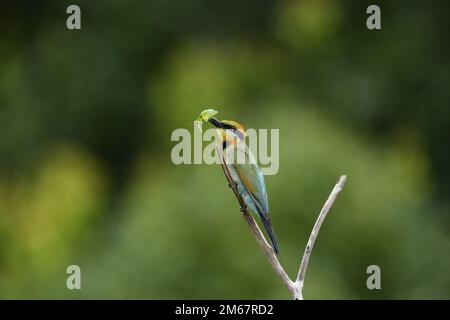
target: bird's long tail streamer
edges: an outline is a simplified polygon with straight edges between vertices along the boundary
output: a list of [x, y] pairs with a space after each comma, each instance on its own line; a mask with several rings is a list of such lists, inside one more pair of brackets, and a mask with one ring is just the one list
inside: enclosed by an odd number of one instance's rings
[[279, 254], [279, 248], [277, 240], [271, 224], [264, 216], [260, 214], [260, 217], [267, 232], [270, 238], [274, 250], [277, 255]]

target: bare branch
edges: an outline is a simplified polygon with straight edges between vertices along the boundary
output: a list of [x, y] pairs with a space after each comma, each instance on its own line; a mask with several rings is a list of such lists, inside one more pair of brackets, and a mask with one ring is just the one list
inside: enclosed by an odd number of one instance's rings
[[346, 179], [345, 175], [341, 176], [335, 186], [324, 205], [314, 226], [310, 236], [302, 259], [297, 278], [295, 282], [291, 280], [280, 263], [273, 249], [269, 244], [256, 221], [248, 211], [247, 205], [238, 191], [236, 182], [233, 179], [224, 158], [224, 156], [220, 149], [216, 147], [218, 157], [219, 157], [224, 174], [240, 205], [243, 216], [250, 228], [254, 237], [263, 251], [266, 257], [276, 273], [287, 287], [291, 293], [294, 300], [303, 300], [303, 295], [302, 293], [305, 274], [311, 253], [317, 236], [323, 221], [334, 202], [339, 194], [343, 189]]
[[343, 189], [347, 177], [343, 174], [339, 179], [328, 198], [323, 207], [319, 215], [311, 233], [303, 256], [296, 281], [302, 290], [306, 271], [311, 253], [317, 236], [321, 227], [322, 223], [331, 207], [339, 194]]
[[266, 256], [269, 262], [277, 274], [292, 294], [294, 296], [297, 290], [293, 281], [289, 277], [280, 263], [272, 247], [268, 243], [258, 225], [252, 215], [251, 216], [246, 209], [243, 213], [244, 218], [250, 227], [255, 238], [258, 243]]
[[293, 295], [298, 294], [294, 291], [296, 291], [295, 285], [289, 277], [283, 268], [278, 259], [273, 249], [269, 244], [265, 238], [259, 226], [253, 217], [248, 211], [248, 209], [243, 199], [239, 193], [236, 186], [236, 182], [232, 178], [227, 165], [224, 160], [222, 152], [217, 148], [218, 155], [221, 161], [221, 165], [225, 175], [228, 181], [229, 185], [233, 191], [241, 207], [241, 211], [245, 220], [248, 224], [251, 230], [254, 237], [263, 251], [266, 257], [273, 268], [277, 274], [282, 280]]

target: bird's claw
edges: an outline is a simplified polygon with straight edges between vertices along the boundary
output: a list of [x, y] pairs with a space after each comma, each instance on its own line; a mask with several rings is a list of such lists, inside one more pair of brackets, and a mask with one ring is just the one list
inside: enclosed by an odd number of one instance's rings
[[241, 213], [245, 213], [246, 212], [246, 208], [242, 207], [240, 207], [240, 211]]
[[234, 183], [229, 183], [228, 186], [233, 189], [237, 187], [237, 182], [232, 182]]

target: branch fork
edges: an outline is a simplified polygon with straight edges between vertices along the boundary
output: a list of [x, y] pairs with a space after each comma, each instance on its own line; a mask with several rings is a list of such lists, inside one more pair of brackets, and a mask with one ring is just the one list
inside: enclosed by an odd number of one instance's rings
[[217, 148], [218, 155], [220, 159], [222, 168], [227, 179], [229, 186], [233, 191], [240, 205], [240, 210], [249, 226], [255, 239], [258, 243], [275, 272], [281, 279], [291, 293], [294, 300], [303, 300], [303, 290], [305, 275], [314, 244], [324, 219], [338, 196], [342, 191], [347, 177], [343, 174], [337, 182], [321, 210], [313, 228], [311, 233], [303, 255], [296, 280], [292, 281], [285, 271], [273, 249], [266, 239], [259, 226], [253, 217], [249, 212], [247, 207], [243, 199], [238, 192], [236, 183], [232, 178], [227, 165], [223, 157], [223, 153]]

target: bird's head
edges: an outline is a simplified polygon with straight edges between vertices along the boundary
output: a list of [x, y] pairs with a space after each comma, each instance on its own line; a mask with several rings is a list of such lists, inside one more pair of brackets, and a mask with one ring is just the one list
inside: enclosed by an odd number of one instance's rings
[[244, 139], [245, 134], [245, 130], [243, 126], [235, 121], [227, 120], [223, 120], [221, 121], [213, 117], [219, 112], [213, 109], [207, 109], [201, 112], [199, 116], [195, 122], [198, 126], [201, 132], [202, 130], [202, 122], [208, 122], [217, 128], [220, 137], [222, 141], [227, 141], [231, 139], [234, 141], [234, 138], [227, 135], [227, 130], [231, 130], [233, 134], [231, 135], [240, 139]]
[[210, 118], [209, 123], [210, 123], [217, 128], [217, 132], [219, 133], [219, 137], [222, 141], [226, 141], [232, 144], [236, 143], [236, 139], [244, 140], [245, 134], [245, 130], [243, 126], [235, 121], [229, 120], [222, 120], [220, 121], [214, 118]]

